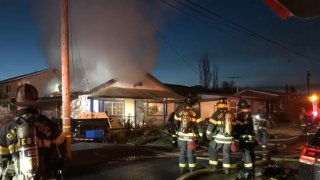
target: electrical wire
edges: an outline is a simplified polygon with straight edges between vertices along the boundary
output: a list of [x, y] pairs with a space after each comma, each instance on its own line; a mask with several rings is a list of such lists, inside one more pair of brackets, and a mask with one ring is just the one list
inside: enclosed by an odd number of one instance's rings
[[[78, 53], [80, 63], [82, 72], [84, 77], [86, 81], [86, 87], [87, 85], [86, 89], [87, 88], [86, 90], [89, 90], [89, 86], [90, 84], [87, 77], [84, 67], [82, 60], [82, 56], [81, 56], [79, 48], [77, 42], [74, 37], [72, 32], [71, 34], [70, 32], [71, 45], [74, 45], [73, 44], [73, 38], [74, 40], [75, 47]], [[72, 23], [71, 14], [69, 17], [70, 27], [72, 27]], [[71, 51], [72, 53], [71, 52], [72, 56], [72, 64], [74, 67], [73, 61], [73, 51]], [[73, 69], [73, 78], [74, 76], [74, 68]], [[75, 83], [74, 86], [75, 88]], [[74, 46], [72, 46], [70, 46], [72, 47]]]
[[193, 66], [180, 54], [176, 48], [174, 48], [174, 46], [163, 36], [161, 34], [158, 30], [157, 33], [157, 34], [161, 40], [167, 44], [173, 51], [183, 62], [184, 63], [196, 74], [199, 75], [199, 72], [195, 70]]
[[[228, 26], [245, 32], [255, 37], [263, 40], [273, 44], [286, 50], [298, 56], [300, 56], [313, 61], [319, 62], [320, 60], [313, 57], [308, 56], [302, 53], [288, 47], [278, 41], [275, 40], [267, 37], [263, 35], [253, 31], [230, 20], [216, 13], [211, 10], [196, 3], [190, 0], [185, 0], [185, 1], [202, 10], [225, 22], [224, 24], [230, 25]], [[180, 1], [174, 0], [178, 2]]]
[[[174, 0], [178, 3], [186, 7], [195, 13], [212, 21], [218, 21], [226, 27], [227, 27], [238, 32], [243, 32], [250, 36], [267, 42], [282, 48], [298, 56], [302, 57], [306, 59], [311, 60], [310, 62], [316, 65], [315, 62], [319, 62], [319, 60], [315, 58], [307, 56], [304, 54], [293, 49], [289, 48], [281, 43], [272, 39], [255, 32], [252, 31], [220, 15], [196, 3], [189, 0], [183, 1], [189, 3], [194, 6], [192, 7], [191, 7], [185, 3], [181, 2], [182, 1]], [[184, 14], [191, 16], [192, 18], [196, 17], [192, 16], [185, 11], [169, 2], [164, 0], [161, 0], [162, 2], [171, 7], [179, 11]], [[235, 38], [235, 36], [228, 34], [230, 36], [235, 39], [239, 39], [240, 38]], [[212, 26], [212, 24], [205, 23], [208, 24], [206, 25]], [[214, 16], [209, 16], [207, 13], [208, 13]], [[220, 30], [220, 32], [225, 33], [226, 33], [224, 30], [224, 32]], [[194, 7], [197, 7], [198, 9], [196, 9]], [[197, 10], [199, 9], [200, 9], [203, 11]]]

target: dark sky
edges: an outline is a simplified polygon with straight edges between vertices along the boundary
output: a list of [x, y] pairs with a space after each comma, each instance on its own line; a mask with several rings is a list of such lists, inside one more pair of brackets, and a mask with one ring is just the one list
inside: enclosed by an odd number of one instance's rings
[[[134, 1], [94, 0], [88, 1], [78, 0], [76, 4], [71, 0], [72, 44], [73, 64], [83, 64], [74, 70], [83, 75], [75, 76], [92, 81], [102, 74], [106, 74], [107, 78], [98, 81], [93, 86], [113, 77], [123, 79], [145, 72], [149, 72], [164, 83], [191, 85], [199, 84], [198, 60], [207, 52], [211, 63], [218, 67], [219, 73], [219, 82], [233, 80], [228, 77], [241, 77], [234, 80], [239, 86], [260, 87], [283, 87], [287, 84], [296, 86], [298, 89], [305, 90], [306, 82], [306, 70], [310, 71], [312, 89], [320, 84], [319, 72], [320, 58], [320, 18], [304, 19], [292, 17], [282, 21], [262, 0], [201, 0], [190, 3], [186, 0], [156, 0]], [[0, 0], [0, 52], [1, 56], [0, 79], [4, 79], [54, 66], [59, 67], [59, 20], [58, 16], [59, 12], [57, 1]], [[111, 67], [102, 70], [103, 66]]]

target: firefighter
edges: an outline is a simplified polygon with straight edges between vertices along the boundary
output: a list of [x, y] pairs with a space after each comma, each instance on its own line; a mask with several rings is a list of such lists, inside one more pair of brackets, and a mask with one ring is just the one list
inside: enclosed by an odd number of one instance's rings
[[261, 144], [261, 148], [265, 150], [267, 147], [268, 134], [267, 127], [267, 121], [266, 112], [265, 114], [264, 110], [260, 109], [258, 113], [258, 114], [255, 115], [255, 120], [257, 124], [257, 138], [260, 144]]
[[65, 151], [65, 136], [58, 124], [40, 113], [36, 108], [38, 104], [38, 93], [36, 88], [32, 85], [27, 83], [17, 87], [16, 96], [10, 100], [18, 108], [13, 119], [12, 119], [1, 128], [0, 133], [0, 165], [1, 179], [49, 179], [54, 178], [58, 179], [62, 177], [63, 164], [66, 152]]
[[188, 96], [185, 100], [185, 104], [184, 107], [177, 111], [176, 111], [174, 119], [178, 129], [177, 133], [178, 137], [178, 144], [180, 152], [179, 155], [179, 163], [180, 173], [184, 173], [188, 171], [188, 167], [190, 172], [194, 171], [197, 167], [196, 160], [195, 149], [198, 141], [201, 139], [202, 135], [201, 122], [202, 120], [199, 113], [196, 109], [192, 107], [195, 103], [195, 101], [192, 96]]
[[218, 110], [214, 112], [209, 120], [207, 129], [206, 134], [207, 138], [210, 140], [208, 152], [209, 154], [209, 166], [212, 170], [216, 170], [218, 163], [218, 151], [223, 147], [223, 170], [225, 174], [229, 174], [231, 168], [235, 168], [235, 164], [231, 164], [231, 143], [233, 142], [232, 131], [232, 124], [234, 120], [234, 115], [228, 111], [227, 102], [226, 98], [222, 98], [218, 100], [216, 105]]
[[246, 100], [241, 100], [238, 102], [238, 106], [239, 110], [237, 114], [235, 123], [234, 124], [234, 129], [233, 133], [234, 137], [238, 140], [238, 146], [241, 152], [243, 164], [243, 168], [240, 171], [238, 177], [240, 179], [254, 179], [254, 166], [255, 158], [254, 149], [257, 144], [257, 143], [254, 138], [253, 118], [251, 113], [250, 106]]

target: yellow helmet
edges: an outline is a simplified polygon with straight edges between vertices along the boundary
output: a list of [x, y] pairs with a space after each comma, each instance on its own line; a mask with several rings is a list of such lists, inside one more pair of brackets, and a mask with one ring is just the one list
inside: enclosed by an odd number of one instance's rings
[[220, 98], [217, 103], [218, 104], [216, 104], [218, 109], [227, 109], [227, 99], [225, 98]]

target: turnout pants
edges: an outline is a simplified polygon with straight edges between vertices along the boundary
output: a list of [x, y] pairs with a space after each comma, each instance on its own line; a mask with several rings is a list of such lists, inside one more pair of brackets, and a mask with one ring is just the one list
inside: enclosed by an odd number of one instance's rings
[[231, 145], [230, 143], [226, 144], [222, 143], [218, 143], [213, 140], [209, 144], [209, 150], [208, 148], [209, 154], [209, 165], [213, 166], [217, 166], [218, 164], [218, 153], [221, 148], [223, 149], [223, 162], [222, 167], [226, 169], [228, 169], [232, 168], [231, 161]]
[[243, 165], [244, 169], [253, 170], [254, 170], [254, 166], [255, 158], [254, 151], [252, 150], [247, 149], [243, 149], [241, 150]]
[[186, 169], [188, 164], [189, 169], [192, 170], [196, 167], [196, 161], [195, 150], [190, 150], [188, 147], [190, 141], [178, 140], [178, 145], [180, 149], [179, 160], [179, 165], [180, 169]]
[[260, 143], [262, 144], [262, 148], [266, 148], [267, 146], [267, 142], [268, 134], [266, 129], [258, 129], [257, 133], [257, 137], [259, 142]]

